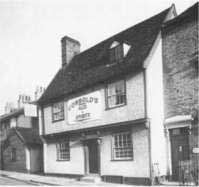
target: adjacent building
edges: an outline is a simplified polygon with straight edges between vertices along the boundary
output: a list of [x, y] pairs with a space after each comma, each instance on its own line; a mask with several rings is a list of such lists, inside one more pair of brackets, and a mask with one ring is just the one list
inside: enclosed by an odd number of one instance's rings
[[0, 149], [1, 147], [0, 153], [1, 159], [0, 166], [2, 170], [22, 172], [29, 172], [34, 173], [43, 171], [43, 147], [42, 142], [39, 136], [38, 120], [37, 113], [37, 109], [35, 105], [29, 103], [30, 101], [30, 96], [20, 95], [18, 102], [18, 109], [9, 108], [10, 104], [6, 106], [7, 113], [1, 116], [0, 117]]
[[164, 176], [167, 174], [166, 155], [166, 144], [164, 136], [164, 120], [162, 56], [162, 37], [161, 28], [163, 23], [175, 17], [175, 8], [172, 6], [164, 11], [138, 24], [109, 38], [80, 53], [80, 43], [76, 40], [69, 37], [63, 37], [61, 41], [62, 47], [62, 66], [55, 76], [38, 102], [39, 106], [39, 114], [40, 134], [42, 138], [44, 147], [44, 172], [47, 174], [57, 174], [82, 178], [86, 176], [97, 176], [105, 181], [130, 184], [151, 184], [156, 176]]
[[[184, 180], [193, 181], [198, 175], [199, 150], [198, 121], [199, 104], [198, 99], [199, 95], [198, 86], [199, 88], [198, 65], [198, 27], [199, 29], [198, 20], [198, 8], [199, 3], [197, 3], [191, 7], [174, 19], [167, 22], [162, 29], [163, 43], [163, 57], [164, 81], [165, 125], [165, 129], [167, 141], [167, 161], [168, 169], [167, 167], [168, 175], [174, 180]], [[188, 176], [184, 176], [187, 172]]]

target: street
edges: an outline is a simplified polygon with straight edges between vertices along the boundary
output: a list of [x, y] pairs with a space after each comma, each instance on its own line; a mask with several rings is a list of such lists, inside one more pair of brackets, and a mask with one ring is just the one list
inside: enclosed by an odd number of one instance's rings
[[30, 183], [16, 180], [15, 179], [11, 179], [6, 177], [0, 176], [0, 185], [36, 185], [34, 183]]

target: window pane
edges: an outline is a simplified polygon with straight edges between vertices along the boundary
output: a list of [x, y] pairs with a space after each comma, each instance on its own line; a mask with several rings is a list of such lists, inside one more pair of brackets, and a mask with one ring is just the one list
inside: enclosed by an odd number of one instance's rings
[[107, 92], [107, 101], [108, 107], [112, 107], [123, 104], [126, 102], [125, 86], [125, 82], [126, 81], [122, 80], [120, 81], [119, 81], [115, 83], [109, 84], [107, 88], [108, 89]]
[[70, 158], [70, 153], [69, 142], [65, 142], [57, 144], [57, 159], [60, 160], [69, 160]]
[[115, 47], [110, 49], [110, 61], [114, 63], [115, 62], [120, 62], [123, 58], [123, 46], [124, 45], [120, 44], [116, 46]]
[[64, 103], [62, 102], [57, 103], [53, 104], [52, 113], [52, 117], [53, 121], [64, 119]]
[[132, 142], [131, 135], [128, 131], [127, 133], [121, 133], [114, 135], [114, 139], [113, 150], [114, 159], [128, 159], [133, 157], [133, 153]]

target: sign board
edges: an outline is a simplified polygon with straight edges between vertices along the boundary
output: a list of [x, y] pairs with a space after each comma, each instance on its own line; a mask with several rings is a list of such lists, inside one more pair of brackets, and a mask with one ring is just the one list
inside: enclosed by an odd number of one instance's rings
[[67, 106], [68, 120], [69, 124], [73, 124], [79, 122], [85, 121], [96, 120], [101, 118], [102, 106], [101, 96], [100, 91], [96, 91], [89, 94], [69, 100]]
[[37, 106], [32, 104], [25, 104], [24, 107], [24, 112], [25, 116], [33, 117], [37, 117]]
[[194, 147], [192, 151], [194, 152], [192, 153], [199, 154], [199, 147]]

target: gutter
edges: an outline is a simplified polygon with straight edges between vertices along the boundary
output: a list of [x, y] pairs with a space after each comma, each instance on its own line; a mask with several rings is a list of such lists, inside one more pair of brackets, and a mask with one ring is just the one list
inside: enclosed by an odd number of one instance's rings
[[11, 112], [7, 114], [2, 115], [1, 117], [0, 115], [0, 122], [6, 121], [7, 120], [13, 117], [17, 117], [19, 115], [24, 113], [24, 108], [19, 108], [21, 109], [17, 109], [16, 111]]

